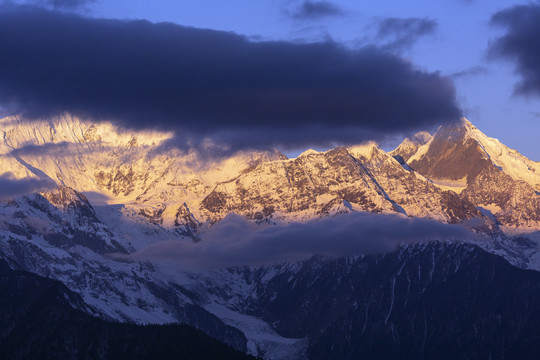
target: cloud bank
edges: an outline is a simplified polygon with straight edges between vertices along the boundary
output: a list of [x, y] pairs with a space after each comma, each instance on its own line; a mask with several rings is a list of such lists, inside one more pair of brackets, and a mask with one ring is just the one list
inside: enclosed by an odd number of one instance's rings
[[522, 95], [531, 95], [540, 96], [540, 43], [538, 40], [540, 37], [540, 4], [536, 3], [532, 3], [528, 5], [515, 6], [501, 11], [495, 14], [492, 18], [492, 24], [503, 27], [507, 32], [490, 45], [490, 56], [498, 57], [511, 60], [515, 63], [516, 71], [521, 78], [520, 82], [516, 84], [515, 93]]
[[442, 224], [432, 220], [406, 218], [395, 215], [380, 215], [368, 213], [352, 213], [310, 222], [263, 226], [255, 224], [238, 215], [230, 214], [223, 220], [210, 229], [199, 243], [176, 241], [165, 241], [153, 244], [132, 255], [128, 256], [128, 260], [172, 263], [186, 269], [202, 269], [250, 265], [272, 264], [293, 261], [305, 260], [314, 255], [336, 257], [352, 255], [385, 253], [395, 250], [399, 244], [431, 240], [469, 240], [473, 235], [460, 226]]
[[215, 142], [238, 148], [257, 148], [283, 145], [301, 147], [319, 144], [354, 143], [370, 138], [378, 139], [387, 135], [413, 131], [458, 119], [462, 114], [457, 105], [453, 83], [448, 78], [418, 69], [409, 62], [375, 47], [352, 50], [332, 41], [316, 43], [293, 43], [281, 41], [254, 42], [234, 33], [185, 27], [169, 23], [96, 19], [31, 7], [4, 6], [0, 12], [0, 47], [7, 50], [0, 58], [0, 105], [29, 118], [44, 118], [66, 112], [95, 120], [109, 120], [127, 128], [155, 128], [175, 131], [183, 143], [200, 144], [210, 138]]

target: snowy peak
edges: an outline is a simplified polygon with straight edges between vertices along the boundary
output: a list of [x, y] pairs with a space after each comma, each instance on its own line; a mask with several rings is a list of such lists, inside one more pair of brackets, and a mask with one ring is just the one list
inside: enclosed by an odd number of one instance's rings
[[408, 165], [440, 188], [454, 191], [472, 203], [485, 214], [492, 216], [502, 225], [517, 227], [540, 227], [540, 163], [529, 160], [518, 152], [503, 145], [499, 140], [488, 137], [466, 119], [462, 119], [460, 122], [440, 127], [431, 139], [416, 152], [408, 161]]
[[297, 158], [310, 156], [311, 155], [315, 155], [321, 153], [315, 150], [310, 148], [311, 149], [306, 150], [299, 155], [298, 154]]
[[384, 153], [384, 152], [375, 141], [369, 141], [364, 143], [348, 147], [347, 149], [349, 153], [353, 156], [358, 159], [362, 159], [364, 161], [370, 161], [374, 157], [375, 157], [379, 154]]
[[[417, 152], [407, 160], [410, 166], [427, 177], [437, 179], [461, 180], [470, 178], [475, 176], [480, 168], [489, 164], [494, 165], [515, 180], [525, 181], [537, 191], [540, 191], [540, 163], [530, 160], [515, 150], [507, 147], [497, 139], [488, 137], [468, 120], [463, 118], [457, 123], [440, 127], [429, 142], [418, 148]], [[393, 151], [399, 155], [399, 148]]]
[[489, 159], [498, 167], [515, 180], [523, 180], [533, 187], [536, 191], [540, 191], [540, 162], [533, 161], [522, 155], [517, 150], [509, 148], [503, 144], [497, 139], [488, 137], [467, 121], [469, 125], [468, 130], [466, 134], [467, 138], [476, 141]]
[[475, 172], [478, 169], [488, 165], [485, 161], [489, 158], [482, 149], [481, 145], [477, 141], [471, 140], [470, 133], [472, 129], [472, 124], [465, 120], [458, 122], [460, 123], [441, 126], [426, 144], [418, 148], [417, 152], [409, 158], [408, 163], [412, 168], [428, 178], [438, 180], [442, 179], [454, 181], [465, 180], [475, 176]]
[[394, 156], [400, 163], [404, 163], [408, 161], [410, 157], [414, 155], [418, 150], [422, 146], [426, 144], [431, 138], [431, 134], [424, 131], [420, 131], [410, 138], [405, 138], [401, 144], [394, 150], [390, 152], [390, 155]]

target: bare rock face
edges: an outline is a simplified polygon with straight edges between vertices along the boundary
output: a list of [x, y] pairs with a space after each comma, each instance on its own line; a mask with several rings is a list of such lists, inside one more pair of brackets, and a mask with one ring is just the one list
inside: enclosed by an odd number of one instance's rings
[[189, 237], [196, 241], [200, 240], [199, 234], [199, 229], [201, 225], [195, 218], [188, 208], [187, 204], [184, 203], [183, 205], [179, 207], [176, 213], [174, 225], [178, 228], [178, 232], [182, 235]]
[[51, 204], [60, 209], [79, 216], [95, 217], [95, 212], [88, 200], [84, 195], [68, 187], [63, 186], [51, 191], [47, 192], [43, 194], [43, 197], [48, 200]]
[[135, 174], [132, 166], [127, 165], [123, 165], [109, 172], [100, 171], [95, 173], [96, 182], [100, 186], [110, 191], [115, 195], [121, 194], [128, 197], [134, 190], [135, 185], [138, 181], [144, 183], [148, 178], [148, 173], [139, 174]]
[[414, 156], [410, 157], [408, 162], [409, 166], [423, 175], [428, 178], [458, 180], [465, 178], [469, 179], [475, 177], [480, 170], [491, 165], [488, 158], [484, 155], [479, 143], [475, 139], [467, 137], [467, 128], [461, 124], [444, 126], [439, 129], [426, 147], [427, 151], [420, 156]]

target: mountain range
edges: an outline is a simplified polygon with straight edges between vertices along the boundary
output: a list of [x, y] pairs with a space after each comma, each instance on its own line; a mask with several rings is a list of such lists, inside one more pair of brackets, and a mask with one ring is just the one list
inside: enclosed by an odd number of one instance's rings
[[[540, 253], [540, 165], [481, 132], [466, 119], [439, 128], [433, 135], [423, 132], [405, 140], [391, 153], [371, 142], [319, 152], [310, 149], [291, 160], [277, 150], [244, 152], [212, 159], [175, 148], [171, 133], [125, 130], [106, 123], [93, 123], [67, 115], [42, 122], [14, 117], [2, 119], [3, 139], [0, 148], [2, 179], [37, 184], [30, 193], [5, 197], [0, 204], [0, 256], [11, 271], [24, 271], [57, 281], [79, 300], [69, 305], [90, 316], [121, 323], [154, 324], [183, 323], [194, 327], [238, 350], [269, 359], [396, 358], [537, 358], [540, 333], [535, 327], [540, 315]], [[225, 264], [207, 261], [225, 248]], [[318, 229], [308, 235], [296, 229]]]

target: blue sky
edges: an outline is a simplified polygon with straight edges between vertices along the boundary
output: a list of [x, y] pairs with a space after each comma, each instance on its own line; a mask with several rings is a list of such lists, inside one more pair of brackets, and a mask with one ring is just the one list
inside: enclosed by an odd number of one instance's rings
[[328, 37], [352, 47], [381, 42], [376, 36], [376, 20], [389, 17], [404, 18], [426, 18], [436, 21], [437, 27], [434, 32], [420, 39], [412, 48], [403, 51], [402, 55], [418, 66], [431, 71], [439, 71], [444, 75], [464, 74], [454, 78], [459, 102], [466, 116], [478, 127], [488, 135], [496, 138], [534, 160], [540, 161], [540, 148], [537, 143], [540, 132], [540, 99], [528, 99], [513, 95], [513, 89], [517, 79], [511, 63], [500, 60], [489, 60], [487, 54], [488, 44], [503, 30], [489, 24], [491, 16], [498, 11], [524, 1], [494, 0], [449, 0], [429, 1], [425, 0], [333, 1], [335, 5], [344, 11], [342, 15], [308, 19], [296, 19], [289, 14], [301, 5], [301, 1], [261, 0], [240, 0], [218, 1], [209, 0], [187, 1], [180, 0], [128, 1], [122, 0], [108, 1], [104, 0], [89, 6], [89, 15], [115, 18], [148, 19], [154, 22], [167, 21], [190, 26], [231, 31], [256, 38], [277, 40], [314, 41]]
[[[488, 48], [505, 30], [490, 24], [491, 17], [499, 11], [524, 2], [505, 0], [441, 0], [437, 1], [415, 0], [404, 1], [390, 0], [373, 1], [235, 0], [224, 1], [208, 0], [189, 1], [179, 0], [156, 0], [152, 1], [132, 0], [37, 0], [31, 2], [62, 10], [75, 11], [92, 18], [129, 19], [146, 19], [152, 22], [168, 22], [193, 27], [228, 31], [247, 36], [255, 41], [272, 41], [277, 40], [303, 43], [331, 40], [353, 49], [372, 44], [382, 47], [389, 47], [391, 51], [410, 62], [419, 69], [451, 78], [456, 87], [458, 103], [466, 117], [489, 136], [494, 137], [532, 159], [540, 162], [540, 148], [537, 144], [540, 127], [540, 98], [513, 95], [514, 86], [519, 80], [512, 62], [488, 57]], [[415, 20], [414, 26], [423, 24], [429, 27], [425, 32], [419, 30], [404, 42], [400, 42], [399, 31], [386, 36], [381, 35], [381, 24], [388, 19]], [[320, 5], [311, 13], [306, 13], [306, 3]], [[385, 148], [393, 146], [391, 141]]]

